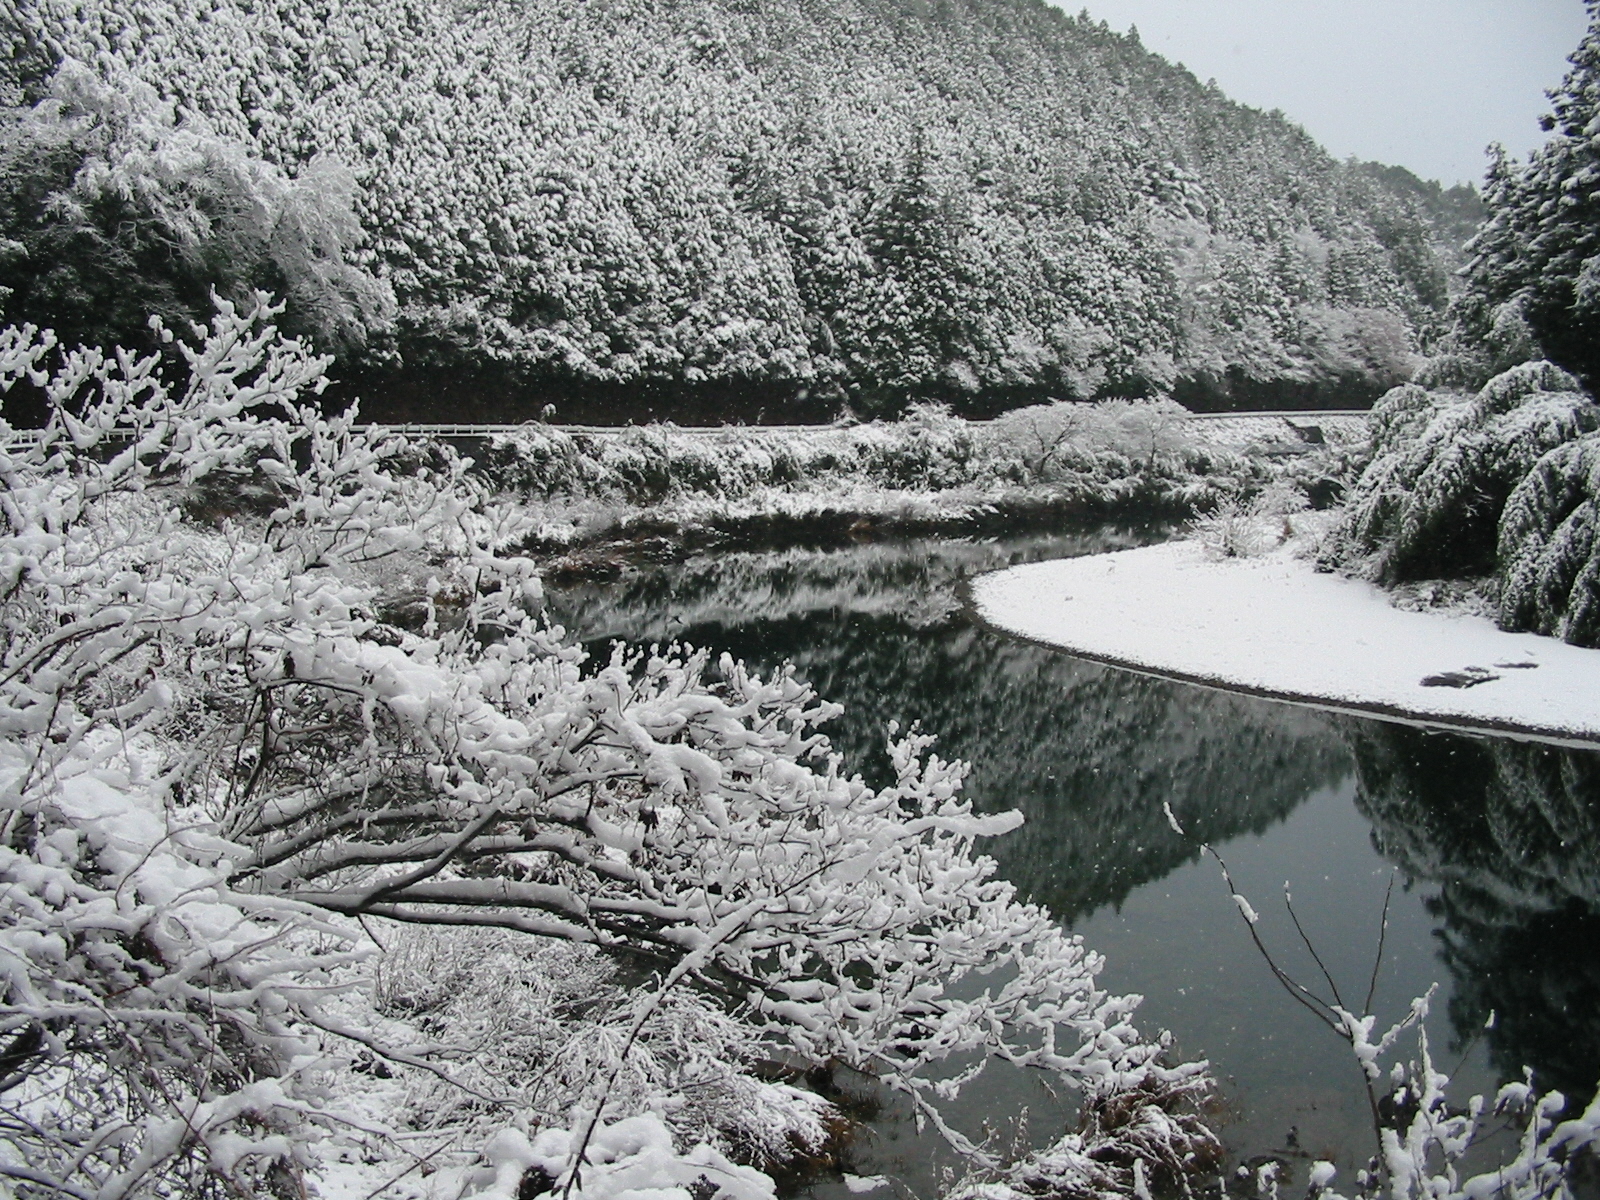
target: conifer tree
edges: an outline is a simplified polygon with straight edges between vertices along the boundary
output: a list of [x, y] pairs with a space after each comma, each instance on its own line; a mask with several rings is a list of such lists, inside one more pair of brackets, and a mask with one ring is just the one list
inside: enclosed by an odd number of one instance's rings
[[967, 307], [963, 293], [969, 281], [960, 252], [960, 233], [932, 179], [933, 163], [925, 129], [915, 128], [900, 175], [871, 222], [867, 244], [879, 271], [869, 333], [880, 385], [892, 391], [909, 391], [936, 381], [965, 356]]
[[1524, 164], [1513, 163], [1496, 147], [1484, 194], [1490, 217], [1470, 247], [1475, 253], [1469, 268], [1472, 290], [1463, 303], [1463, 317], [1471, 332], [1486, 340], [1518, 309], [1546, 357], [1574, 372], [1592, 388], [1600, 377], [1600, 190], [1594, 186], [1600, 163], [1600, 4], [1587, 0], [1591, 26], [1570, 60], [1573, 66], [1560, 88], [1551, 93], [1554, 111], [1543, 123], [1555, 135]]

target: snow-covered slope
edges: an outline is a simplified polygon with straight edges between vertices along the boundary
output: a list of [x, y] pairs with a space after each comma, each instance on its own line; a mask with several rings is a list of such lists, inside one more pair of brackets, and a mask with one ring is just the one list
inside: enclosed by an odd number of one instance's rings
[[[0, 234], [25, 245], [10, 314], [61, 329], [107, 316], [74, 308], [114, 264], [107, 242], [148, 275], [171, 265], [135, 231], [215, 192], [186, 221], [239, 206], [238, 187], [193, 163], [200, 135], [218, 164], [253, 163], [290, 181], [347, 175], [362, 239], [345, 244], [353, 262], [393, 287], [407, 368], [433, 372], [466, 401], [511, 377], [542, 382], [570, 419], [575, 384], [610, 390], [644, 381], [723, 395], [761, 383], [773, 413], [811, 393], [872, 405], [917, 396], [1007, 402], [1182, 387], [1183, 400], [1372, 397], [1407, 373], [1409, 333], [1442, 313], [1453, 257], [1479, 212], [1476, 197], [1366, 164], [1341, 164], [1280, 116], [1246, 108], [1101, 23], [1030, 0], [954, 0], [934, 6], [880, 0], [597, 4], [360, 0], [329, 6], [302, 0], [24, 0], [1, 13], [0, 105], [36, 105], [39, 120], [0, 127]], [[205, 264], [174, 286], [200, 314], [223, 246], [190, 248]], [[35, 198], [73, 188], [84, 228], [44, 216]], [[144, 308], [121, 313], [137, 335]]]

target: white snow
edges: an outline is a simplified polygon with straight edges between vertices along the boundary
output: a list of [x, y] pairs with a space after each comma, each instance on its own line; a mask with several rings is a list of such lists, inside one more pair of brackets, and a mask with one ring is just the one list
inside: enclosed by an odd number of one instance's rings
[[[1600, 744], [1600, 650], [1582, 649], [1540, 635], [1502, 633], [1485, 617], [1399, 611], [1373, 585], [1319, 572], [1285, 548], [1260, 558], [1213, 560], [1194, 542], [1175, 542], [1134, 550], [1020, 566], [977, 578], [970, 588], [975, 609], [987, 623], [1006, 631], [1095, 659], [1189, 681], [1337, 709], [1393, 716], [1425, 724], [1521, 734], [1566, 742]], [[1424, 686], [1422, 680], [1443, 675], [1484, 679], [1469, 686]]]

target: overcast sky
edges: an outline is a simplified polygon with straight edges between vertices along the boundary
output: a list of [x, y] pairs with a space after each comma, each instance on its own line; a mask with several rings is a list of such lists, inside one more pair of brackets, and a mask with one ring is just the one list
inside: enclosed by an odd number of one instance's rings
[[1536, 119], [1549, 108], [1543, 92], [1558, 85], [1587, 24], [1582, 0], [1054, 0], [1070, 12], [1083, 8], [1122, 32], [1135, 23], [1145, 47], [1186, 66], [1203, 82], [1213, 77], [1231, 98], [1262, 109], [1280, 108], [1339, 158], [1350, 155], [1405, 166], [1420, 175], [1447, 183], [1482, 181], [1485, 145], [1497, 140], [1519, 157], [1544, 140]]

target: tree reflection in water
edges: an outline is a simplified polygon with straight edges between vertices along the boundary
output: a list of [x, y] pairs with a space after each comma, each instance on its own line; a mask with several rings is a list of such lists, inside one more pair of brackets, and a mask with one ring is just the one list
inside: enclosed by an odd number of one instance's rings
[[1359, 770], [1358, 807], [1372, 821], [1374, 845], [1409, 876], [1441, 885], [1429, 908], [1440, 922], [1441, 957], [1455, 980], [1449, 1010], [1458, 1045], [1476, 1036], [1493, 1012], [1496, 1025], [1487, 1033], [1493, 1065], [1513, 1077], [1527, 1064], [1541, 1085], [1587, 1101], [1600, 1078], [1600, 753], [1506, 740], [1445, 735], [1370, 721], [1350, 721], [1345, 729]]
[[1097, 529], [1088, 533], [987, 543], [935, 541], [710, 557], [640, 571], [617, 583], [550, 589], [552, 612], [601, 653], [613, 637], [637, 643], [682, 639], [772, 669], [787, 661], [824, 697], [845, 707], [827, 732], [848, 766], [876, 785], [888, 783], [884, 725], [917, 721], [938, 737], [937, 753], [974, 764], [968, 790], [985, 808], [1021, 808], [1028, 818], [1022, 829], [990, 846], [1008, 878], [1067, 923], [1194, 858], [1193, 849], [1171, 839], [1160, 807], [1165, 799], [1199, 837], [1216, 841], [1263, 831], [1314, 791], [1350, 773], [1348, 753], [1334, 724], [1321, 714], [1111, 669], [976, 627], [956, 598], [961, 578], [1024, 561], [1106, 551], [1160, 538], [1160, 529]]
[[[939, 737], [938, 751], [973, 763], [969, 789], [987, 808], [1023, 808], [1027, 824], [988, 848], [1019, 888], [1072, 925], [1164, 879], [1195, 858], [1193, 843], [1172, 838], [1160, 809], [1166, 800], [1195, 837], [1236, 847], [1279, 827], [1309, 796], [1347, 789], [1353, 772], [1357, 808], [1371, 822], [1373, 846], [1425, 900], [1438, 956], [1449, 973], [1448, 1011], [1461, 1047], [1496, 1013], [1488, 1054], [1503, 1077], [1529, 1064], [1544, 1085], [1587, 1099], [1600, 1075], [1600, 754], [1431, 732], [1241, 697], [1114, 670], [976, 627], [956, 598], [962, 577], [1029, 560], [1103, 551], [1160, 539], [1161, 529], [1114, 529], [992, 543], [936, 541], [710, 556], [637, 570], [615, 582], [549, 588], [552, 614], [600, 650], [613, 637], [635, 642], [687, 640], [770, 670], [787, 661], [825, 697], [845, 707], [829, 733], [848, 766], [881, 784], [888, 765], [882, 750], [886, 722], [919, 720]], [[1326, 914], [1342, 932], [1356, 958], [1368, 957], [1375, 911]], [[1191, 923], [1193, 937], [1239, 937], [1236, 914], [1175, 913], [1161, 920]], [[1296, 870], [1371, 872], [1380, 861], [1331, 860], [1311, 845]], [[1284, 998], [1281, 1038], [1315, 1038]], [[1347, 1053], [1330, 1044], [1322, 1071], [1343, 1083]], [[1097, 943], [1121, 968], [1136, 947]], [[1423, 981], [1440, 977], [1436, 963], [1416, 963]], [[1427, 956], [1427, 936], [1420, 928], [1410, 954]]]

